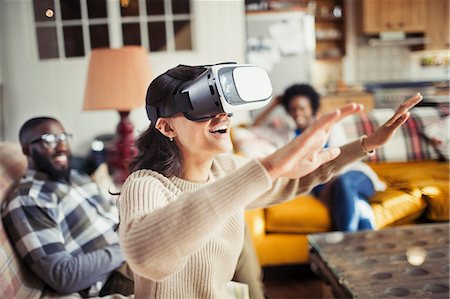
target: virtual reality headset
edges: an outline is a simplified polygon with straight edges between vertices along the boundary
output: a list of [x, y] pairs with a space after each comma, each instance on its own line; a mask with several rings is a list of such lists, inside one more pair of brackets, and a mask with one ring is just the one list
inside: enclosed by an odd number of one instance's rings
[[195, 79], [184, 83], [173, 96], [169, 104], [163, 107], [156, 107], [146, 104], [147, 115], [153, 127], [159, 117], [168, 117], [181, 112], [188, 119], [194, 121], [205, 121], [219, 114], [224, 113], [231, 114], [237, 111], [259, 109], [271, 101], [273, 91], [270, 79], [266, 71], [260, 67], [245, 64], [227, 63], [209, 66], [205, 66], [206, 70]]

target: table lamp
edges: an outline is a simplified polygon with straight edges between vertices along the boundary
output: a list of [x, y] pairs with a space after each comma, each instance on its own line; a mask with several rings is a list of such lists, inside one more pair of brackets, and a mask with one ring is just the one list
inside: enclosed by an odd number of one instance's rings
[[134, 147], [134, 137], [133, 126], [129, 118], [129, 113], [132, 109], [144, 106], [146, 91], [151, 79], [150, 65], [148, 59], [148, 52], [145, 48], [137, 46], [127, 46], [119, 49], [104, 48], [94, 49], [91, 53], [89, 64], [84, 100], [83, 110], [100, 110], [113, 109], [118, 111], [120, 116], [120, 121], [116, 129], [116, 135], [114, 139], [107, 149], [107, 159], [113, 179], [116, 184], [120, 184], [124, 182], [129, 173], [128, 168], [129, 162], [133, 159], [138, 150]]

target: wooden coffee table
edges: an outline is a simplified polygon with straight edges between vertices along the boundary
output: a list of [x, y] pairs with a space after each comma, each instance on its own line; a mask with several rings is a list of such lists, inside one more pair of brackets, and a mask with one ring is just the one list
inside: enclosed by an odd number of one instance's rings
[[385, 229], [378, 231], [364, 231], [353, 233], [334, 232], [309, 235], [308, 240], [310, 247], [310, 260], [313, 271], [331, 286], [334, 296], [340, 298], [449, 298], [449, 223], [440, 223], [438, 224], [422, 224]]

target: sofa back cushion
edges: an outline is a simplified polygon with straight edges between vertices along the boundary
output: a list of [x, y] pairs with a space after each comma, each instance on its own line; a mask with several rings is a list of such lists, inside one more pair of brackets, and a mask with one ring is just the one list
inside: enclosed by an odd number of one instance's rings
[[[3, 298], [40, 298], [44, 287], [43, 282], [33, 274], [31, 270], [24, 265], [16, 254], [10, 243], [5, 230], [0, 220], [0, 293]], [[0, 142], [0, 205], [6, 199], [21, 177], [25, 172], [27, 165], [26, 158], [22, 153], [19, 144], [4, 142]]]
[[[426, 128], [437, 122], [441, 122], [447, 116], [437, 108], [429, 107], [417, 107], [411, 110], [411, 116], [407, 122], [398, 130], [391, 140], [382, 147], [376, 150], [376, 154], [367, 158], [367, 162], [400, 162], [433, 160], [439, 159], [442, 155], [430, 140], [426, 133]], [[285, 136], [278, 136], [279, 132], [271, 128], [265, 127], [234, 127], [231, 135], [235, 152], [248, 157], [257, 158], [265, 156], [276, 150], [277, 146], [280, 146], [280, 140], [286, 140]], [[368, 135], [372, 133], [394, 115], [395, 109], [376, 109], [369, 112], [357, 114], [348, 117], [341, 121], [342, 127], [346, 135], [346, 139], [349, 141], [355, 140], [363, 135]]]
[[271, 233], [281, 233], [285, 234], [296, 233], [304, 234], [325, 232], [331, 230], [331, 220], [329, 216], [329, 212], [325, 204], [312, 196], [306, 195], [301, 195], [292, 200], [281, 204], [275, 205], [265, 209], [266, 223], [266, 232]]
[[0, 204], [6, 198], [22, 176], [24, 175], [26, 170], [27, 164], [26, 158], [21, 151], [20, 145], [18, 143], [6, 142], [0, 142]]

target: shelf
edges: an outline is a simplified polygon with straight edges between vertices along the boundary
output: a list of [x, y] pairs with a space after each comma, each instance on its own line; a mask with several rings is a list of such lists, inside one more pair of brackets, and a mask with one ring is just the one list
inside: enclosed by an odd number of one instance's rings
[[315, 21], [316, 29], [315, 27], [316, 37], [316, 60], [339, 61], [345, 56], [345, 23], [344, 0], [316, 0], [316, 14]]
[[301, 12], [308, 13], [308, 10], [302, 7], [295, 6], [297, 7], [293, 7], [282, 9], [268, 9], [262, 10], [264, 9], [258, 10], [246, 10], [246, 15], [256, 15], [278, 13], [288, 13], [296, 11], [297, 12]]
[[294, 9], [290, 10], [270, 10], [252, 11], [248, 11], [246, 12], [246, 16], [247, 20], [253, 20], [257, 21], [259, 20], [264, 21], [271, 20], [278, 20], [281, 18], [283, 18], [287, 20], [292, 19], [297, 19], [299, 14], [306, 14], [308, 13], [304, 10], [300, 9]]
[[327, 17], [317, 17], [315, 18], [316, 22], [339, 22], [343, 21], [343, 18]]
[[344, 57], [342, 56], [338, 56], [340, 57], [316, 57], [316, 60], [320, 61], [324, 61], [334, 63], [338, 63], [342, 61], [340, 60]]
[[316, 42], [328, 42], [337, 41], [341, 41], [344, 39], [341, 37], [338, 37], [334, 38], [316, 38]]

